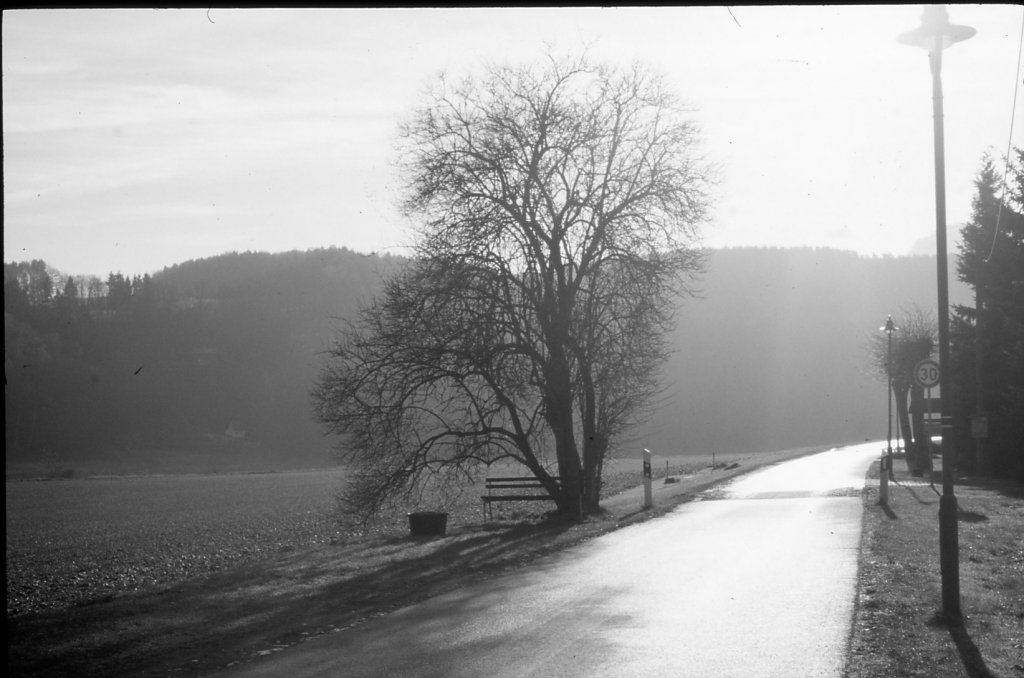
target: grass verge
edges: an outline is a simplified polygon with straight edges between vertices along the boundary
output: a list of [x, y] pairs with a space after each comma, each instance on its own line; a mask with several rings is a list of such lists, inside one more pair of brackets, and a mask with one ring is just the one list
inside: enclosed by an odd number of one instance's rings
[[[878, 484], [871, 485], [866, 492], [857, 607], [851, 641], [846, 678], [940, 678], [968, 676], [972, 678], [1024, 678], [1024, 485], [960, 477], [957, 482], [961, 606], [964, 617], [962, 624], [948, 623], [941, 615], [942, 590], [939, 557], [938, 517], [941, 471], [933, 474], [934, 486], [926, 479], [910, 477], [902, 461], [897, 460], [887, 508], [878, 504]], [[872, 469], [870, 477], [878, 479], [877, 464]]]

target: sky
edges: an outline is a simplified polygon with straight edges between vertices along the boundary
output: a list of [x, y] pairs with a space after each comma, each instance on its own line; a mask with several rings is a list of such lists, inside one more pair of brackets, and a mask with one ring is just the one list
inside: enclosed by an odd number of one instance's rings
[[[925, 50], [898, 44], [896, 36], [919, 25], [922, 5], [598, 8], [270, 9], [6, 10], [3, 19], [4, 261], [41, 259], [66, 274], [149, 273], [177, 263], [233, 251], [284, 251], [336, 246], [367, 252], [408, 253], [414, 226], [397, 209], [403, 185], [396, 169], [398, 129], [439, 74], [467, 75], [488, 63], [530, 63], [550, 49], [563, 52], [586, 50], [596, 60], [626, 64], [639, 60], [664, 75], [701, 130], [701, 152], [718, 170], [713, 209], [700, 244], [707, 246], [828, 246], [873, 255], [934, 252], [935, 188], [931, 77]], [[975, 178], [985, 152], [1001, 160], [1009, 142], [1022, 146], [1024, 101], [1013, 108], [1024, 7], [1011, 5], [949, 5], [950, 22], [975, 27], [978, 35], [943, 52], [947, 213], [951, 232], [969, 218]]]

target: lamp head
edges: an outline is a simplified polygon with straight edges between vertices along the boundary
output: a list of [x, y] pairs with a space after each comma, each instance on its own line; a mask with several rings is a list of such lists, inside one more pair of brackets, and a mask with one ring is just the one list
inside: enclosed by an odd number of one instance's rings
[[926, 5], [923, 12], [921, 25], [917, 28], [902, 34], [897, 38], [898, 42], [906, 45], [921, 47], [931, 52], [938, 46], [939, 50], [943, 50], [958, 42], [966, 40], [972, 37], [977, 33], [973, 27], [950, 24], [945, 5]]
[[880, 329], [890, 336], [893, 332], [897, 330], [892, 319], [890, 314], [884, 326]]

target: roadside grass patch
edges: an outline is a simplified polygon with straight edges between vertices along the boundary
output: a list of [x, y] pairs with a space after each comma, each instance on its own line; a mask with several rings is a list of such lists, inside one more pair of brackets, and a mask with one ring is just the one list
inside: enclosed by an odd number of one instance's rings
[[[896, 462], [895, 483], [890, 483], [889, 511], [878, 505], [877, 483], [864, 492], [865, 508], [857, 605], [846, 678], [953, 678], [1024, 677], [1024, 484], [967, 478], [957, 479], [961, 607], [966, 621], [961, 625], [949, 625], [940, 613], [942, 596], [939, 556], [938, 516], [941, 470], [934, 472], [934, 490], [925, 479], [910, 477], [902, 463]], [[878, 479], [877, 463], [869, 476]]]

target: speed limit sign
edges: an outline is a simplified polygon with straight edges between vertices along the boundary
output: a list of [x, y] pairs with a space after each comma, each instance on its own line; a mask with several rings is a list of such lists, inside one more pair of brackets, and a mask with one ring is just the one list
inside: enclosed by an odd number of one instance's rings
[[913, 374], [915, 382], [919, 385], [925, 388], [931, 388], [937, 386], [940, 380], [940, 366], [936, 361], [929, 359], [918, 362], [914, 369]]

